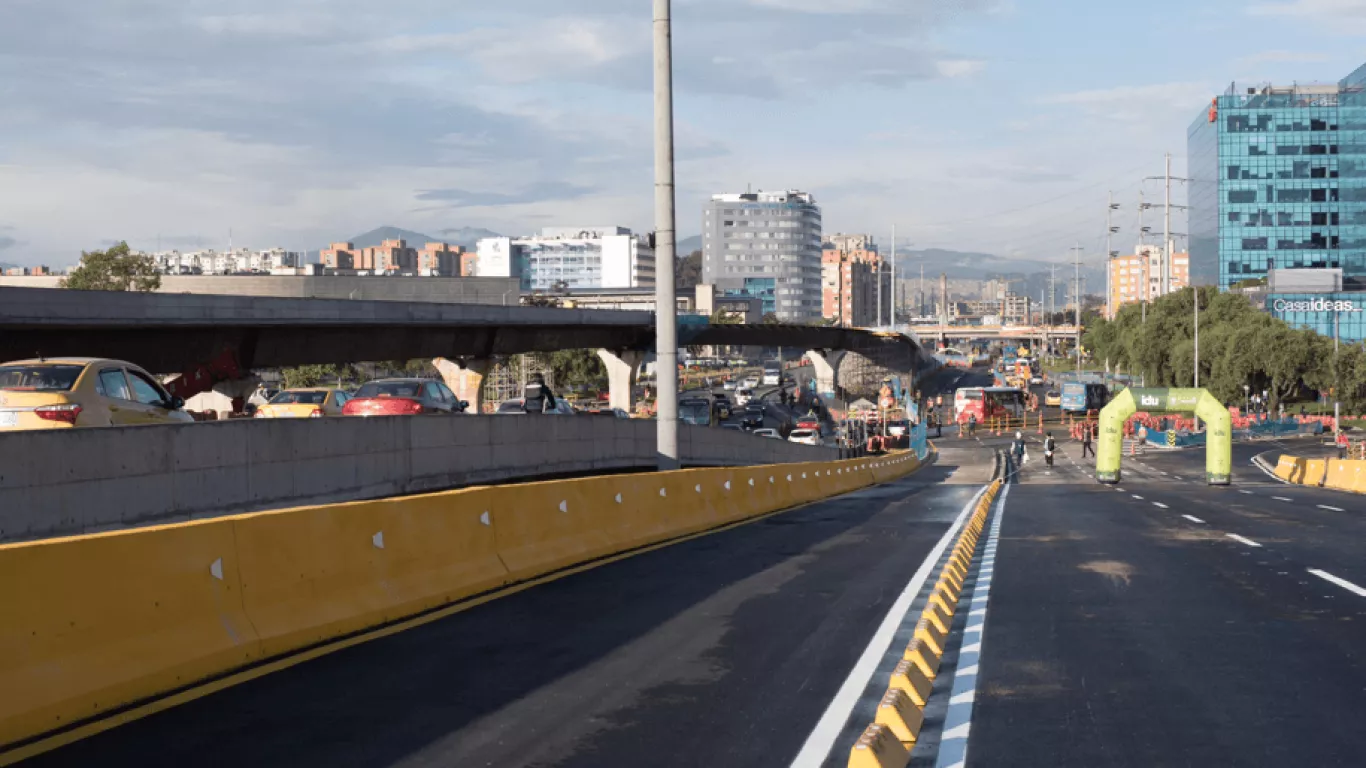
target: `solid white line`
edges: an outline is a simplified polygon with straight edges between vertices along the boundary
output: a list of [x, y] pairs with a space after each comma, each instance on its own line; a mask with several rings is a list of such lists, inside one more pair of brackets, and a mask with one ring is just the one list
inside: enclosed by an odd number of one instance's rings
[[1337, 512], [1343, 512], [1343, 509], [1331, 506], [1321, 504], [1316, 506], [1319, 508], [1330, 511]]
[[1237, 534], [1227, 533], [1226, 537], [1230, 538], [1252, 547], [1260, 548], [1262, 545], [1254, 541], [1238, 535]]
[[1205, 521], [1197, 517], [1187, 514], [1183, 514], [1182, 517], [1195, 523], [1200, 524], [1205, 524]]
[[1168, 505], [1159, 502], [1153, 501], [1153, 505], [1163, 509], [1169, 509]]
[[1272, 498], [1279, 501], [1286, 502], [1293, 502], [1293, 499], [1284, 497], [1274, 496]]
[[1324, 571], [1317, 569], [1307, 569], [1308, 572], [1320, 578], [1335, 584], [1362, 597], [1366, 597], [1366, 589], [1346, 580], [1340, 578]]
[[927, 556], [890, 609], [846, 679], [805, 741], [802, 748], [790, 765], [794, 768], [819, 768], [825, 761], [854, 709], [888, 650], [913, 603], [951, 540], [963, 526], [988, 486], [983, 486], [963, 508], [958, 517]]

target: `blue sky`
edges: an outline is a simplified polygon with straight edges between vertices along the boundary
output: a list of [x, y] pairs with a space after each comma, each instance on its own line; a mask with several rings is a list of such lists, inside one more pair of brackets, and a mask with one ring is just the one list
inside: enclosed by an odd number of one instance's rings
[[[142, 248], [223, 246], [231, 227], [236, 244], [311, 248], [385, 223], [428, 233], [472, 225], [518, 234], [547, 225], [651, 225], [649, 3], [644, 0], [392, 0], [381, 4], [351, 0], [70, 0], [4, 0], [0, 13], [0, 262], [67, 264], [85, 250], [120, 238]], [[1187, 125], [1228, 82], [1334, 81], [1366, 60], [1366, 0], [1154, 1], [1140, 4], [1028, 0], [675, 0], [680, 230], [696, 234], [702, 198], [719, 190], [801, 188], [818, 196], [829, 231], [872, 231], [884, 239], [895, 222], [902, 244], [1061, 260], [1076, 241], [1099, 253], [1106, 189], [1118, 194], [1121, 250], [1133, 242], [1134, 204], [1143, 177], [1160, 174], [1164, 150], [1182, 175]], [[1160, 200], [1161, 186], [1147, 184], [1150, 200]]]

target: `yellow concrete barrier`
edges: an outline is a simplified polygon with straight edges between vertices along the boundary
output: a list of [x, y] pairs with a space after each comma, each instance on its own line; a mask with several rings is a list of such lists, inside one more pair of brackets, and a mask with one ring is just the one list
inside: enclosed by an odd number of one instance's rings
[[1280, 457], [1274, 472], [1277, 477], [1288, 482], [1295, 482], [1294, 477], [1297, 466], [1297, 462], [1296, 457], [1282, 454]]
[[494, 529], [484, 505], [492, 503], [493, 489], [479, 488], [466, 491], [405, 498], [301, 508], [231, 517], [240, 564], [243, 604], [258, 632], [266, 656], [273, 656], [398, 619], [502, 585], [511, 579], [497, 553]]
[[881, 701], [876, 712], [874, 723], [886, 727], [909, 751], [917, 739], [923, 723], [923, 711], [903, 691], [896, 689], [889, 689]]
[[231, 520], [212, 521], [140, 529], [135, 533], [112, 533], [0, 546], [0, 716], [0, 744], [11, 743], [170, 690], [261, 658], [261, 646], [244, 610]]
[[918, 707], [924, 707], [927, 701], [933, 686], [932, 679], [924, 673], [923, 669], [912, 661], [903, 658], [894, 668], [889, 678], [889, 688], [904, 692]]
[[848, 763], [848, 768], [903, 768], [909, 763], [910, 753], [895, 735], [889, 727], [874, 723], [867, 728], [852, 748]]
[[[909, 455], [873, 459], [612, 476], [469, 489], [395, 499], [315, 506], [74, 538], [0, 546], [0, 605], [0, 747], [275, 656], [400, 619], [511, 583], [637, 547], [864, 487], [911, 472], [919, 464]], [[956, 601], [962, 580], [941, 586], [941, 627]]]
[[1350, 461], [1330, 459], [1326, 463], [1326, 472], [1323, 485], [1328, 488], [1339, 490], [1349, 491], [1353, 488], [1355, 481], [1355, 472]]
[[1312, 485], [1316, 486], [1322, 484], [1326, 474], [1327, 464], [1326, 460], [1320, 459], [1309, 459], [1305, 461], [1305, 469], [1300, 483], [1304, 485]]

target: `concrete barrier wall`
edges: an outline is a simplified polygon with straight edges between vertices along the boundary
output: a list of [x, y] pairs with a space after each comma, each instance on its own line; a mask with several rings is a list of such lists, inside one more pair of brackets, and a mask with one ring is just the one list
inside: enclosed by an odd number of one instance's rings
[[[0, 433], [0, 541], [101, 531], [125, 526], [313, 504], [389, 497], [513, 479], [652, 468], [656, 465], [656, 422], [588, 417], [463, 416], [420, 418], [245, 420], [167, 426]], [[828, 460], [836, 456], [834, 449], [814, 448], [731, 431], [680, 426], [680, 454], [689, 466], [730, 466]]]
[[[17, 754], [7, 748], [102, 714], [295, 651], [584, 562], [901, 477], [921, 466], [913, 453], [859, 459], [641, 473], [474, 488], [398, 498], [306, 507], [0, 546], [0, 584], [13, 586], [0, 592], [0, 765]], [[572, 425], [539, 428], [573, 432]]]

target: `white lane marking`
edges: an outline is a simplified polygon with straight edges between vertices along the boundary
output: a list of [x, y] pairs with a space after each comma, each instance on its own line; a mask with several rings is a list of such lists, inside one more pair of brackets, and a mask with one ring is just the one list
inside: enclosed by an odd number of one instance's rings
[[1155, 502], [1152, 502], [1154, 506], [1164, 509], [1169, 509], [1168, 505], [1159, 502], [1153, 501]]
[[1227, 533], [1226, 537], [1252, 547], [1260, 548], [1262, 545], [1254, 541], [1232, 533]]
[[1160, 474], [1166, 476], [1169, 474], [1168, 472], [1159, 470]]
[[1307, 569], [1309, 573], [1350, 591], [1362, 597], [1366, 597], [1366, 589], [1351, 582], [1318, 569]]
[[928, 554], [901, 594], [891, 607], [856, 663], [791, 763], [791, 768], [819, 768], [826, 760], [850, 716], [888, 650], [912, 605], [951, 540], [963, 526], [988, 487], [984, 485], [962, 509], [958, 517]]
[[1192, 522], [1199, 524], [1205, 524], [1205, 521], [1197, 517], [1187, 514], [1183, 514], [1182, 517]]
[[1144, 497], [1141, 496], [1136, 494], [1132, 494], [1132, 498], [1139, 500], [1143, 500]]
[[1344, 512], [1344, 509], [1326, 505], [1319, 504], [1321, 505], [1317, 505], [1318, 508], [1330, 511], [1337, 512]]
[[1184, 481], [1183, 477], [1173, 475], [1173, 478], [1178, 481]]
[[1279, 501], [1286, 502], [1293, 502], [1293, 499], [1284, 497], [1274, 496], [1272, 498]]
[[1239, 492], [1246, 495], [1253, 495], [1252, 491], [1240, 489]]
[[[958, 768], [966, 765], [974, 707], [975, 694], [983, 651], [982, 645], [984, 634], [978, 634], [975, 642], [969, 644], [965, 641], [959, 652], [959, 668], [954, 672], [948, 709], [945, 713], [936, 768]], [[987, 549], [992, 551], [998, 546], [1004, 510], [1011, 486], [1007, 485], [1002, 487], [989, 530]], [[990, 581], [979, 580], [973, 589], [973, 601], [990, 595]], [[980, 625], [984, 627], [986, 620], [986, 609], [980, 609], [981, 616]]]

